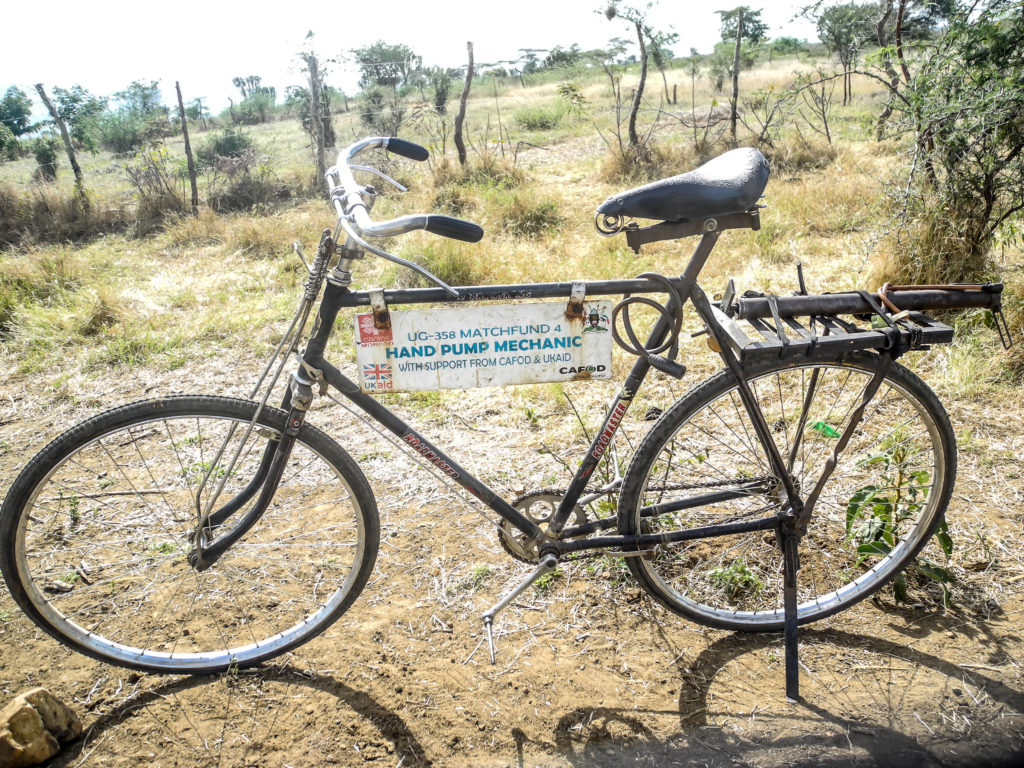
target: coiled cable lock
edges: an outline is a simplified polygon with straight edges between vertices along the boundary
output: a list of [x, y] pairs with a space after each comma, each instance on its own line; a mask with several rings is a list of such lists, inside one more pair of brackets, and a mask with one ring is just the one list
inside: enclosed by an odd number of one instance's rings
[[[655, 273], [641, 273], [636, 279], [645, 278], [662, 286], [670, 296], [667, 306], [647, 297], [625, 294], [622, 299], [614, 308], [612, 314], [612, 335], [614, 340], [622, 349], [631, 354], [645, 359], [651, 366], [678, 379], [684, 375], [686, 370], [685, 366], [671, 359], [676, 357], [678, 352], [678, 338], [681, 331], [683, 301], [676, 286], [665, 276]], [[640, 304], [653, 308], [669, 322], [669, 331], [667, 339], [660, 345], [648, 348], [638, 339], [630, 320], [628, 307], [632, 304]], [[623, 331], [630, 340], [628, 344], [618, 332], [617, 319], [621, 313]], [[669, 358], [661, 355], [667, 350], [669, 351]]]

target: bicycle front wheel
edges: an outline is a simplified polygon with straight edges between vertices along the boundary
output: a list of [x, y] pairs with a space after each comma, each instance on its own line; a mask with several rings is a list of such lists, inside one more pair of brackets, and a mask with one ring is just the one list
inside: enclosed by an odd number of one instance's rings
[[[952, 490], [956, 465], [955, 441], [946, 413], [932, 391], [909, 370], [893, 364], [822, 490], [800, 548], [798, 622], [805, 623], [836, 613], [871, 594], [909, 565], [942, 521]], [[662, 415], [639, 447], [624, 480], [617, 517], [622, 534], [659, 533], [774, 516], [787, 499], [753, 430], [730, 372], [723, 371], [697, 386]], [[782, 554], [773, 529], [660, 545], [644, 556], [627, 558], [628, 566], [645, 590], [673, 611], [710, 626], [747, 631], [773, 631], [783, 628]], [[820, 477], [879, 362], [877, 356], [861, 355], [842, 362], [762, 365], [748, 374], [751, 387], [802, 498], [806, 498]]]
[[[189, 565], [190, 536], [210, 495], [224, 482], [216, 507], [235, 497], [252, 479], [268, 446], [284, 429], [286, 413], [267, 406], [249, 430], [258, 405], [244, 400], [194, 396], [143, 401], [103, 413], [67, 431], [42, 450], [19, 475], [0, 510], [0, 566], [14, 598], [31, 619], [62, 643], [104, 661], [140, 670], [171, 673], [203, 673], [256, 664], [312, 638], [340, 616], [358, 596], [372, 571], [378, 547], [379, 525], [373, 494], [359, 468], [331, 438], [307, 424], [301, 429], [278, 490], [261, 519], [210, 568], [199, 573]], [[220, 524], [226, 530], [245, 514], [244, 508]]]

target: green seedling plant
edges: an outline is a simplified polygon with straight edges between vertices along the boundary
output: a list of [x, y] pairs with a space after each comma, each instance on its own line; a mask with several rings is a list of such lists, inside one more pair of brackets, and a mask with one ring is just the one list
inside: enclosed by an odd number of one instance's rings
[[555, 569], [546, 573], [545, 573], [536, 580], [534, 584], [534, 587], [537, 592], [542, 593], [549, 591], [556, 580], [562, 577], [563, 573], [561, 569]]
[[[862, 566], [873, 556], [885, 556], [899, 545], [902, 534], [901, 527], [905, 520], [914, 520], [926, 502], [930, 489], [931, 474], [926, 470], [913, 468], [918, 449], [903, 433], [897, 431], [885, 441], [880, 452], [867, 458], [859, 464], [864, 467], [881, 465], [881, 483], [867, 485], [857, 490], [847, 502], [846, 517], [846, 537], [856, 545], [858, 556], [855, 566]], [[942, 590], [944, 605], [950, 604], [950, 585], [955, 580], [948, 568], [939, 565], [924, 557], [919, 557], [913, 567], [920, 574], [938, 583]], [[951, 557], [954, 545], [944, 518], [938, 527], [935, 537], [947, 559]], [[909, 603], [905, 573], [899, 573], [892, 583], [893, 598], [899, 603]]]
[[758, 576], [748, 567], [743, 558], [739, 558], [727, 566], [716, 567], [709, 572], [712, 583], [726, 594], [730, 600], [735, 602], [745, 596], [754, 597], [762, 591], [763, 584]]

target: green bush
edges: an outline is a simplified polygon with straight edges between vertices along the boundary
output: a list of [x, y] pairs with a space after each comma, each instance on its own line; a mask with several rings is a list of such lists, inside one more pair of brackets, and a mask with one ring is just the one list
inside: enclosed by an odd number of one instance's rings
[[168, 150], [160, 145], [138, 153], [133, 162], [125, 166], [125, 171], [135, 190], [134, 195], [137, 201], [135, 234], [145, 234], [161, 224], [165, 217], [182, 213], [185, 209], [185, 192], [183, 182], [170, 170]]
[[515, 112], [514, 118], [518, 125], [525, 130], [534, 131], [551, 130], [557, 127], [565, 113], [565, 108], [560, 105], [553, 106], [533, 105]]
[[9, 128], [0, 122], [0, 159], [10, 160], [14, 160], [18, 158], [22, 150], [20, 143], [17, 138]]
[[272, 119], [275, 109], [275, 95], [268, 92], [253, 93], [243, 100], [233, 111], [233, 116], [239, 123], [250, 125], [265, 123]]
[[215, 164], [217, 158], [241, 158], [256, 149], [255, 141], [246, 133], [233, 127], [229, 127], [224, 130], [213, 135], [197, 149], [196, 156], [197, 165], [202, 169], [212, 168]]
[[523, 190], [495, 190], [490, 196], [490, 201], [502, 230], [515, 237], [538, 238], [550, 233], [564, 221], [556, 203], [550, 200], [538, 200], [534, 193]]
[[37, 162], [37, 167], [34, 178], [44, 181], [54, 181], [57, 177], [58, 160], [61, 147], [59, 140], [52, 136], [44, 136], [34, 140], [31, 145], [31, 150]]
[[146, 126], [144, 120], [130, 113], [107, 113], [100, 122], [98, 127], [101, 147], [115, 154], [130, 154], [140, 149], [145, 145]]

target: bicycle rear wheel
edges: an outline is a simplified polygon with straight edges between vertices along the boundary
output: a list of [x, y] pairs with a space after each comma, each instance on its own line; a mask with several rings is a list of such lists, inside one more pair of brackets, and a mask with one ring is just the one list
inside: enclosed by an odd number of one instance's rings
[[[798, 622], [804, 623], [832, 615], [871, 594], [909, 565], [942, 521], [952, 490], [956, 466], [955, 440], [946, 413], [932, 391], [908, 369], [893, 364], [823, 489], [800, 545]], [[787, 499], [753, 430], [731, 374], [725, 370], [698, 385], [663, 414], [640, 445], [624, 479], [618, 514], [619, 531], [624, 534], [655, 533], [769, 517], [779, 510]], [[628, 567], [644, 588], [669, 609], [708, 626], [748, 631], [780, 630], [783, 625], [782, 555], [773, 530], [730, 535], [656, 547], [648, 556], [627, 558]], [[875, 355], [861, 355], [843, 362], [763, 365], [749, 372], [749, 381], [784, 460], [788, 462], [801, 496], [805, 498], [818, 480], [879, 361]]]
[[[307, 424], [301, 430], [275, 496], [259, 522], [206, 571], [197, 572], [188, 564], [189, 537], [209, 496], [224, 479], [217, 507], [234, 497], [252, 478], [268, 444], [284, 430], [286, 413], [265, 407], [252, 431], [247, 430], [258, 406], [250, 401], [188, 395], [140, 402], [103, 413], [69, 430], [44, 448], [19, 475], [0, 510], [0, 567], [15, 600], [34, 622], [60, 642], [98, 659], [138, 670], [172, 673], [203, 673], [256, 664], [312, 638], [343, 614], [364, 587], [375, 561], [380, 533], [376, 505], [364, 476], [348, 455], [325, 434]], [[222, 524], [227, 529], [244, 515], [244, 508]], [[228, 460], [240, 446], [239, 462], [229, 471]], [[229, 447], [218, 461], [217, 452], [230, 432]]]

